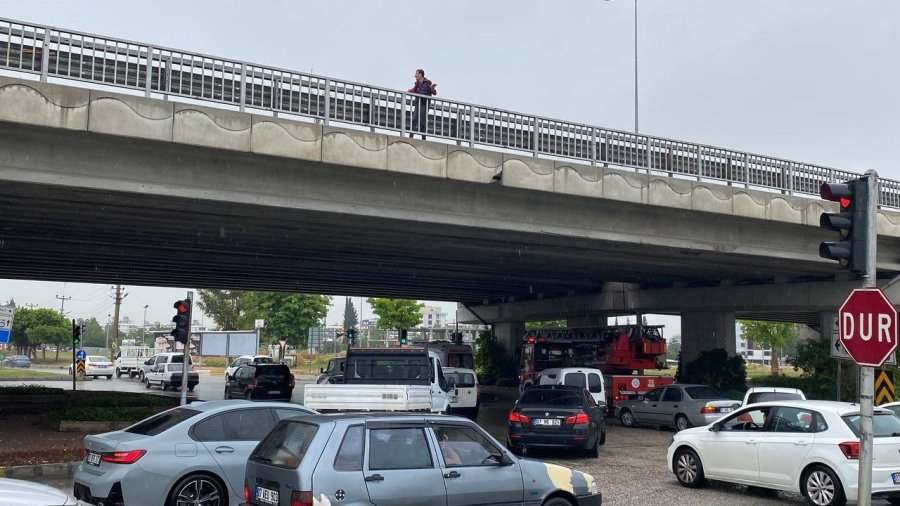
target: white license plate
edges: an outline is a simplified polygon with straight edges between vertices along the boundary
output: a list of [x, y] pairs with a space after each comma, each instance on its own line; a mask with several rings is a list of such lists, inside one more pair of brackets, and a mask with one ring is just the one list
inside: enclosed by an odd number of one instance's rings
[[560, 419], [534, 419], [534, 425], [539, 426], [537, 425], [544, 426], [560, 426]]
[[101, 455], [97, 453], [91, 452], [89, 452], [86, 459], [87, 463], [95, 466], [99, 466], [101, 461]]
[[270, 393], [268, 394], [273, 395], [280, 395], [281, 393], [281, 391], [277, 390], [272, 390], [268, 392]]
[[260, 487], [256, 487], [255, 496], [256, 500], [266, 503], [271, 504], [277, 505], [279, 500], [279, 493], [278, 491]]
[[733, 410], [733, 408], [729, 407], [721, 407], [723, 408], [719, 408], [719, 412], [724, 413], [732, 412]]
[[900, 485], [900, 472], [896, 472], [891, 474], [892, 478], [893, 484], [898, 485]]

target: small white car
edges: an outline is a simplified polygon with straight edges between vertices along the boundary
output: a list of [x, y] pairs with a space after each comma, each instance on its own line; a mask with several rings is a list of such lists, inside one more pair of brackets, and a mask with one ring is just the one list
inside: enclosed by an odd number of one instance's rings
[[[741, 408], [709, 425], [683, 430], [675, 434], [667, 454], [667, 467], [683, 486], [692, 488], [702, 485], [706, 479], [723, 481], [764, 488], [800, 493], [811, 504], [818, 506], [843, 505], [845, 501], [856, 502], [858, 494], [860, 406], [856, 404], [831, 401], [809, 401], [786, 400], [752, 404]], [[874, 434], [872, 480], [872, 499], [885, 499], [892, 504], [900, 503], [900, 419], [887, 409], [875, 408], [873, 423]]]
[[742, 402], [743, 406], [754, 403], [771, 401], [792, 400], [807, 400], [803, 391], [797, 388], [783, 387], [767, 387], [752, 387], [747, 390]]
[[479, 397], [479, 388], [477, 376], [474, 370], [465, 368], [443, 368], [443, 372], [448, 384], [450, 396], [450, 408], [452, 413], [462, 414], [473, 420], [477, 418], [480, 406]]
[[237, 369], [243, 365], [252, 364], [254, 365], [259, 364], [270, 364], [275, 363], [272, 357], [265, 355], [243, 355], [236, 358], [225, 370], [225, 380], [227, 381], [232, 379]]
[[6, 506], [14, 506], [51, 505], [72, 506], [79, 504], [84, 504], [76, 501], [75, 497], [49, 486], [33, 482], [23, 480], [4, 478], [0, 478], [0, 498], [3, 498], [3, 504]]
[[[104, 376], [108, 379], [112, 379], [114, 372], [114, 365], [108, 358], [101, 356], [87, 356], [85, 362], [85, 377], [97, 377]], [[68, 368], [68, 371], [71, 376], [73, 369], [73, 367], [71, 363]]]

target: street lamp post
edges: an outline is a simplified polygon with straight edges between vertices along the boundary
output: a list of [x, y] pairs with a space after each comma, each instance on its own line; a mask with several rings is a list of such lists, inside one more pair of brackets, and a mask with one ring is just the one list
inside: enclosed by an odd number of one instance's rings
[[108, 314], [108, 319], [106, 333], [106, 349], [109, 350], [109, 342], [111, 326], [111, 314]]
[[141, 347], [145, 346], [145, 342], [146, 322], [146, 315], [147, 309], [150, 305], [148, 304], [144, 306], [144, 310], [142, 328], [142, 334]]

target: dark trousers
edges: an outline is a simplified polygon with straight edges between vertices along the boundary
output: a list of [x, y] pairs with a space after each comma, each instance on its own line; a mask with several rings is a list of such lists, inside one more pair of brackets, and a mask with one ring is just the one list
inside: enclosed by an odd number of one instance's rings
[[412, 132], [421, 132], [423, 135], [423, 140], [427, 129], [428, 100], [416, 100], [414, 103], [414, 108], [412, 120], [412, 124], [410, 130]]

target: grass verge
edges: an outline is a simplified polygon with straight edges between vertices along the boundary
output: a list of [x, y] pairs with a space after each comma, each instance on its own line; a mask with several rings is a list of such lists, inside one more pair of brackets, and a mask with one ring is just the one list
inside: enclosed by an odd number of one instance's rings
[[71, 379], [71, 377], [66, 375], [42, 371], [34, 371], [22, 368], [0, 368], [0, 381], [7, 381], [62, 380]]

